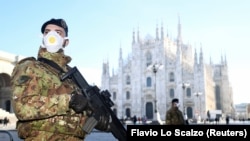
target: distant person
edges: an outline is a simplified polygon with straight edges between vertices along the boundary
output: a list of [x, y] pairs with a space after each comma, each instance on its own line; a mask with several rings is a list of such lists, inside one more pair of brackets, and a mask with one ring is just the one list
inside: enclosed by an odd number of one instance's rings
[[226, 116], [226, 124], [229, 124], [229, 116]]
[[168, 109], [166, 113], [165, 124], [168, 125], [186, 125], [186, 123], [184, 119], [183, 114], [179, 109], [179, 100], [175, 98], [175, 99], [172, 100], [172, 104], [169, 110]]
[[144, 115], [142, 118], [142, 124], [146, 124], [147, 120], [147, 117]]
[[134, 126], [136, 124], [138, 119], [137, 119], [136, 115], [133, 116], [133, 120]]
[[207, 121], [210, 122], [211, 120], [210, 121], [211, 114], [210, 116], [210, 111], [208, 109], [207, 114]]
[[9, 124], [9, 120], [6, 116], [3, 121], [5, 127], [6, 125], [7, 127], [8, 122]]
[[141, 117], [138, 117], [137, 120], [140, 125], [141, 123]]
[[219, 117], [216, 117], [215, 119], [215, 123], [218, 124], [219, 122]]

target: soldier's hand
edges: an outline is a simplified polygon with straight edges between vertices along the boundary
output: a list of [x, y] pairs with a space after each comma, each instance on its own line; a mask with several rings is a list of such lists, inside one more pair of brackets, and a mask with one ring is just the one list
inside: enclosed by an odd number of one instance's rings
[[99, 116], [101, 117], [100, 118], [96, 126], [95, 127], [96, 129], [102, 131], [109, 132], [111, 127], [110, 128], [111, 118], [109, 115], [110, 114], [103, 114]]
[[72, 94], [71, 98], [69, 102], [69, 108], [71, 108], [77, 113], [82, 113], [85, 109], [87, 106], [88, 102], [86, 98], [81, 94]]

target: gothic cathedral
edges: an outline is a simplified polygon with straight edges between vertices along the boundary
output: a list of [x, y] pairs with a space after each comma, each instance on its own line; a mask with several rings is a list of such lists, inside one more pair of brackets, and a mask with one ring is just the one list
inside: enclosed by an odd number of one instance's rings
[[148, 35], [143, 39], [142, 39], [138, 28], [137, 35], [133, 30], [132, 37], [132, 52], [125, 60], [122, 56], [122, 50], [120, 47], [119, 56], [119, 63], [117, 73], [112, 72], [112, 76], [110, 73], [109, 62], [103, 62], [101, 89], [107, 89], [111, 94], [111, 98], [114, 102], [113, 111], [117, 114], [118, 118], [123, 118], [132, 117], [135, 115], [138, 117], [145, 117], [150, 120], [160, 118], [161, 120], [165, 120], [165, 113], [170, 107], [172, 98], [178, 98], [180, 103], [180, 108], [188, 119], [196, 119], [199, 117], [202, 119], [207, 119], [207, 110], [221, 110], [223, 114], [233, 114], [233, 95], [231, 86], [229, 80], [226, 56], [221, 57], [221, 62], [218, 64], [213, 64], [210, 58], [210, 63], [205, 62], [201, 44], [199, 50], [193, 49], [191, 45], [185, 44], [182, 40], [180, 19], [178, 25], [178, 34], [176, 39], [170, 39], [170, 37], [164, 35], [164, 29], [162, 24], [159, 32], [158, 25], [155, 31], [155, 37]]

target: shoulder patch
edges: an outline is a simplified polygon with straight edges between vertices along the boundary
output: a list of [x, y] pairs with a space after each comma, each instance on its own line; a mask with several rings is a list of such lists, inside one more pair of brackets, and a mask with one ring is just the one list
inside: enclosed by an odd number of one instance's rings
[[25, 58], [20, 60], [17, 64], [20, 64], [26, 61], [36, 61], [36, 58], [34, 57], [27, 57]]

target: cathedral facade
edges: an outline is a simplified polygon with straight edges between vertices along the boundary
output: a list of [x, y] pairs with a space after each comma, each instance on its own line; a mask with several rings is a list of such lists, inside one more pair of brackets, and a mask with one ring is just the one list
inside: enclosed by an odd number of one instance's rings
[[233, 115], [233, 97], [232, 88], [229, 80], [227, 62], [226, 57], [221, 57], [221, 62], [218, 64], [212, 64], [211, 58], [209, 63], [205, 62], [201, 45], [198, 50], [192, 48], [192, 46], [183, 42], [181, 34], [181, 25], [179, 21], [178, 26], [178, 34], [176, 39], [170, 39], [170, 37], [164, 35], [164, 29], [161, 24], [160, 30], [156, 25], [155, 36], [147, 35], [142, 39], [138, 28], [137, 32], [133, 31], [132, 36], [132, 51], [128, 58], [123, 58], [122, 49], [120, 48], [119, 53], [118, 66], [117, 71], [110, 73], [109, 62], [103, 62], [101, 89], [107, 89], [111, 94], [111, 98], [114, 102], [113, 111], [117, 114], [118, 118], [123, 118], [132, 117], [135, 115], [138, 117], [145, 117], [150, 120], [158, 119], [159, 118], [164, 121], [166, 111], [170, 108], [172, 99], [174, 98], [178, 98], [180, 103], [180, 108], [188, 119], [195, 119], [199, 118], [203, 119], [207, 119], [207, 111], [214, 110], [221, 110], [223, 114], [228, 115], [228, 114]]

